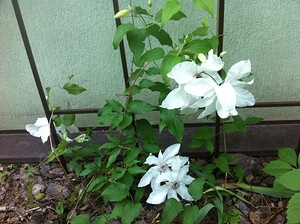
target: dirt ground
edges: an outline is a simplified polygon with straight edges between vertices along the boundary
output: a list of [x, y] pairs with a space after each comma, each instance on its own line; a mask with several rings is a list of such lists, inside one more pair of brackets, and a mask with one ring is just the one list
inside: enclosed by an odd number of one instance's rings
[[[86, 213], [90, 214], [90, 217], [95, 217], [104, 212], [110, 211], [112, 207], [108, 205], [104, 205], [91, 198], [87, 197], [79, 203], [72, 193], [71, 186], [69, 179], [71, 179], [73, 185], [84, 186], [84, 182], [80, 183], [71, 172], [67, 179], [62, 169], [58, 163], [50, 164], [25, 164], [13, 165], [4, 164], [0, 165], [0, 223], [9, 223], [16, 224], [20, 223], [43, 224], [49, 224], [53, 223], [58, 224], [63, 223], [67, 223], [66, 219], [76, 215]], [[240, 217], [240, 223], [247, 223], [256, 224], [263, 223], [267, 224], [270, 223], [278, 224], [286, 222], [285, 208], [287, 201], [241, 190], [235, 189], [241, 194], [251, 203], [256, 207], [252, 207], [245, 203], [240, 201], [229, 200], [226, 204], [225, 210], [236, 208], [241, 212]], [[240, 154], [236, 154], [237, 161], [244, 169], [246, 174], [244, 181], [249, 184], [259, 186], [271, 186], [273, 179], [260, 170], [268, 162], [275, 158], [267, 157], [251, 157]], [[140, 217], [134, 222], [138, 224], [147, 223], [159, 223], [159, 218], [164, 205], [154, 206], [144, 204]], [[215, 223], [215, 214], [211, 213], [204, 221], [204, 223]], [[64, 206], [60, 206], [65, 198], [72, 200], [73, 196], [74, 198], [74, 203], [65, 203]], [[181, 223], [180, 217], [172, 223]], [[120, 224], [120, 220], [114, 220], [113, 224]], [[222, 178], [218, 181], [222, 182]]]

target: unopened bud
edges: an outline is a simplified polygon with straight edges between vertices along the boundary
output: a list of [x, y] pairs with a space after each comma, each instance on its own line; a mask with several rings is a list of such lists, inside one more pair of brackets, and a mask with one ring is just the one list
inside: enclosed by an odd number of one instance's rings
[[203, 63], [207, 62], [206, 61], [206, 57], [203, 53], [199, 53], [201, 54], [198, 54], [198, 59]]
[[114, 18], [117, 19], [121, 18], [127, 15], [130, 11], [128, 9], [125, 9], [121, 10], [117, 13], [115, 14]]
[[184, 57], [187, 61], [188, 60], [191, 58], [187, 55], [184, 55]]
[[220, 57], [223, 57], [227, 52], [228, 51], [224, 51], [220, 53]]
[[152, 8], [152, 0], [148, 0], [148, 7], [151, 8]]

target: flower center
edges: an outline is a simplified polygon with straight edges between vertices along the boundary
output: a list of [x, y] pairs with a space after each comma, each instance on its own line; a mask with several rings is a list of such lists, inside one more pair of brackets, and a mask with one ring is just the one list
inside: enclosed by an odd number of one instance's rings
[[172, 187], [172, 189], [177, 189], [179, 187], [179, 183], [177, 182], [173, 182]]
[[168, 165], [164, 164], [161, 166], [160, 167], [160, 173], [163, 173], [167, 171], [168, 169]]

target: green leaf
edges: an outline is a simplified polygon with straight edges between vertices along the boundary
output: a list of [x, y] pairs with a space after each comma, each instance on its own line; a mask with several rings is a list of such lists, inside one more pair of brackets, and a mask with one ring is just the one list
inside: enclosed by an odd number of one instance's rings
[[98, 177], [94, 180], [92, 181], [87, 190], [87, 192], [93, 192], [98, 190], [102, 187], [107, 183], [106, 178], [104, 176], [100, 176]]
[[210, 14], [213, 19], [214, 17], [214, 0], [193, 0], [194, 5], [197, 7], [202, 9], [206, 11]]
[[139, 6], [135, 6], [134, 9], [134, 14], [139, 15], [149, 15], [150, 17], [150, 15], [146, 9], [142, 8]]
[[129, 224], [133, 223], [134, 219], [138, 217], [140, 213], [140, 209], [142, 208], [141, 203], [134, 203], [127, 201], [124, 201], [117, 203], [112, 212], [112, 217], [110, 218], [115, 218], [120, 217], [123, 224]]
[[90, 222], [89, 215], [87, 214], [80, 214], [82, 215], [78, 215], [72, 218], [70, 221], [71, 224], [90, 224]]
[[139, 148], [134, 148], [130, 150], [126, 156], [123, 161], [127, 166], [138, 157], [138, 156], [141, 151], [141, 149]]
[[111, 178], [109, 180], [110, 182], [114, 182], [119, 179], [123, 177], [124, 176], [126, 172], [126, 168], [118, 167], [114, 167], [111, 171]]
[[86, 89], [76, 84], [70, 82], [66, 83], [63, 87], [63, 89], [64, 89], [70, 94], [74, 95], [78, 95], [83, 92], [88, 90], [86, 90]]
[[181, 4], [176, 0], [168, 0], [164, 6], [162, 12], [162, 27], [166, 25], [166, 24], [173, 16], [174, 15], [178, 12], [181, 6]]
[[128, 189], [126, 185], [121, 183], [114, 183], [112, 184], [111, 184], [103, 191], [101, 195], [103, 198], [103, 199], [108, 201], [115, 202], [120, 201], [126, 198], [129, 192], [128, 193]]
[[170, 55], [170, 54], [165, 56], [161, 64], [161, 74], [164, 82], [166, 85], [169, 81], [169, 77], [167, 77], [167, 74], [171, 71], [174, 66], [182, 61], [181, 57], [180, 57], [176, 55]]
[[158, 60], [164, 57], [164, 50], [162, 48], [158, 47], [145, 52], [141, 57], [140, 60], [143, 62], [151, 62], [157, 60]]
[[223, 172], [226, 173], [230, 173], [230, 170], [228, 162], [226, 158], [222, 156], [221, 156], [217, 158], [213, 161], [216, 166]]
[[197, 223], [197, 221], [199, 210], [197, 206], [195, 206], [187, 205], [189, 206], [185, 206], [183, 212], [182, 217], [183, 215], [183, 224], [193, 224]]
[[294, 167], [297, 167], [297, 155], [295, 150], [291, 148], [283, 148], [278, 150], [278, 155], [279, 159], [289, 164]]
[[136, 29], [134, 25], [131, 23], [126, 23], [128, 24], [123, 24], [119, 25], [117, 29], [116, 30], [113, 41], [113, 45], [114, 49], [117, 49], [125, 34], [130, 31]]
[[263, 168], [262, 170], [267, 173], [271, 175], [276, 177], [280, 176], [280, 175], [292, 170], [293, 168], [287, 163], [283, 161], [277, 160], [276, 161], [272, 161]]
[[200, 177], [194, 180], [193, 181], [189, 186], [188, 189], [188, 191], [193, 198], [195, 201], [196, 199], [196, 201], [201, 199], [203, 193], [203, 189], [205, 181], [205, 177]]
[[158, 153], [160, 150], [159, 146], [156, 145], [156, 144], [146, 143], [148, 144], [144, 144], [142, 147], [143, 151], [147, 153]]
[[109, 216], [104, 214], [99, 216], [94, 220], [93, 224], [109, 224], [110, 222], [108, 217]]
[[148, 120], [144, 119], [141, 119], [136, 121], [136, 126], [138, 133], [140, 133], [142, 137], [142, 140], [145, 141], [153, 143], [156, 143], [157, 141], [156, 133], [155, 133], [154, 129], [151, 124], [150, 124]]
[[182, 203], [173, 198], [170, 198], [172, 199], [168, 199], [165, 203], [165, 206], [162, 213], [162, 217], [160, 223], [161, 224], [169, 223], [173, 221], [178, 215], [181, 212], [182, 208]]
[[[171, 20], [178, 21], [182, 19], [187, 17], [183, 12], [179, 10], [179, 11], [174, 14], [170, 19]], [[158, 22], [161, 22], [162, 20], [162, 9], [158, 11], [155, 16], [155, 20]]]
[[287, 208], [287, 214], [288, 224], [295, 224], [300, 223], [299, 209], [300, 201], [300, 193], [296, 193], [289, 201]]
[[148, 33], [154, 37], [159, 41], [161, 45], [166, 45], [172, 47], [173, 43], [172, 44], [172, 40], [169, 34], [158, 25], [156, 24], [149, 24], [148, 28], [147, 26]]
[[140, 167], [136, 165], [133, 166], [132, 166], [128, 169], [128, 173], [132, 174], [133, 175], [145, 173], [146, 171]]
[[123, 107], [120, 102], [116, 101], [118, 100], [110, 99], [112, 100], [106, 100], [107, 105], [111, 108], [112, 111], [114, 111], [119, 114], [122, 114], [123, 108]]
[[76, 114], [67, 114], [63, 116], [63, 124], [66, 126], [70, 126], [74, 124], [76, 116], [74, 115]]
[[178, 110], [170, 110], [162, 108], [160, 108], [160, 113], [161, 117], [160, 122], [160, 126], [166, 126], [171, 134], [175, 137], [176, 137], [177, 141], [180, 142], [182, 141], [184, 133], [184, 125], [182, 121], [178, 116], [179, 113]]
[[144, 41], [148, 34], [146, 29], [144, 28], [140, 29], [134, 29], [127, 32], [127, 39], [129, 47], [133, 54], [135, 58], [140, 58], [140, 57], [144, 51], [145, 47], [145, 45]]
[[133, 100], [135, 101], [131, 101], [128, 106], [128, 112], [135, 114], [142, 114], [155, 110], [156, 108], [157, 107], [153, 106], [152, 105], [140, 100]]
[[118, 130], [122, 130], [129, 126], [129, 124], [130, 126], [133, 120], [133, 117], [130, 115], [126, 114], [123, 118], [121, 122], [118, 126], [117, 128]]
[[264, 118], [252, 117], [247, 117], [245, 121], [246, 125], [252, 125], [260, 123], [263, 119]]
[[213, 204], [209, 203], [205, 205], [199, 210], [198, 218], [197, 216], [197, 221], [194, 223], [201, 223], [202, 221], [206, 216], [211, 209], [215, 207]]
[[278, 182], [285, 187], [292, 190], [296, 191], [300, 191], [300, 183], [299, 185], [300, 177], [300, 169], [294, 169], [294, 170], [287, 172], [286, 172], [278, 178]]
[[109, 152], [109, 156], [107, 166], [106, 166], [107, 168], [110, 167], [111, 164], [115, 162], [117, 158], [120, 153], [121, 149], [119, 148], [115, 148], [110, 154]]
[[206, 36], [208, 34], [209, 28], [210, 27], [202, 26], [204, 27], [200, 27], [194, 30], [192, 33], [194, 36]]
[[150, 67], [152, 68], [149, 68], [146, 72], [147, 75], [152, 76], [150, 75], [155, 75], [160, 74], [160, 70], [159, 69], [155, 67]]
[[165, 89], [166, 89], [166, 85], [160, 82], [154, 82], [150, 80], [146, 79], [144, 79], [139, 83], [139, 87], [144, 88], [142, 89], [146, 88], [150, 89], [152, 91], [161, 91]]

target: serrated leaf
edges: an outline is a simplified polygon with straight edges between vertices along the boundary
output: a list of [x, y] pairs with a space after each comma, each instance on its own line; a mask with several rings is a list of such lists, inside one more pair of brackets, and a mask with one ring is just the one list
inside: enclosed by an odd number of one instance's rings
[[114, 37], [113, 41], [113, 45], [114, 49], [117, 49], [125, 34], [130, 31], [136, 29], [135, 27], [132, 23], [128, 23], [126, 24], [122, 24], [117, 27]]
[[196, 201], [201, 199], [203, 193], [203, 189], [205, 181], [205, 177], [198, 177], [200, 178], [196, 178], [190, 185], [189, 184], [188, 191], [193, 198], [195, 201], [196, 199]]
[[299, 184], [300, 178], [300, 169], [294, 169], [294, 170], [286, 172], [277, 179], [280, 184], [289, 189], [296, 191], [300, 191], [300, 182]]
[[80, 214], [82, 215], [78, 215], [72, 218], [71, 217], [70, 223], [73, 224], [90, 224], [90, 219], [88, 214]]
[[189, 205], [187, 206], [185, 206], [183, 212], [182, 217], [183, 215], [183, 224], [193, 224], [197, 223], [198, 213], [199, 215], [199, 210], [197, 206], [193, 206]]
[[282, 148], [278, 150], [278, 155], [279, 159], [291, 165], [292, 166], [297, 167], [297, 155], [295, 150], [291, 148]]
[[300, 193], [296, 193], [289, 201], [287, 208], [287, 214], [288, 224], [296, 224], [300, 223], [299, 209], [300, 201]]
[[135, 101], [131, 101], [128, 106], [128, 112], [135, 114], [142, 114], [152, 111], [156, 109], [156, 107], [143, 101], [139, 100], [133, 100]]
[[126, 198], [129, 192], [128, 193], [128, 189], [126, 185], [121, 183], [114, 183], [112, 184], [111, 184], [103, 191], [101, 195], [103, 198], [103, 199], [108, 201], [115, 202], [120, 201]]
[[120, 217], [123, 224], [129, 224], [133, 223], [134, 219], [138, 217], [139, 216], [141, 207], [142, 207], [140, 203], [133, 203], [129, 201], [125, 200], [127, 201], [124, 201], [117, 203], [112, 212], [111, 218], [115, 218]]
[[176, 55], [170, 55], [170, 54], [165, 56], [161, 64], [161, 74], [165, 84], [167, 84], [169, 81], [169, 77], [167, 77], [167, 74], [171, 71], [174, 66], [182, 61], [181, 57], [180, 57]]
[[86, 89], [76, 84], [70, 82], [66, 83], [63, 87], [63, 89], [64, 89], [70, 94], [74, 95], [78, 95], [83, 92], [88, 90], [86, 90]]
[[172, 199], [168, 199], [165, 203], [165, 206], [162, 212], [162, 217], [160, 223], [161, 224], [169, 223], [173, 221], [178, 215], [181, 212], [182, 208], [182, 203], [173, 198], [170, 198]]
[[140, 60], [143, 62], [151, 62], [157, 60], [158, 60], [164, 57], [164, 50], [162, 48], [158, 47], [147, 51], [141, 56]]
[[214, 17], [214, 0], [193, 0], [194, 5], [197, 7], [202, 9], [206, 11], [210, 14], [213, 19]]
[[278, 160], [274, 160], [276, 161], [272, 161], [263, 168], [262, 170], [267, 173], [273, 176], [277, 177], [284, 173], [285, 173], [292, 170], [293, 169], [288, 163]]
[[162, 19], [161, 17], [162, 23], [162, 27], [166, 25], [166, 24], [172, 17], [174, 15], [178, 12], [181, 6], [181, 4], [176, 0], [168, 0], [164, 6], [162, 10]]

